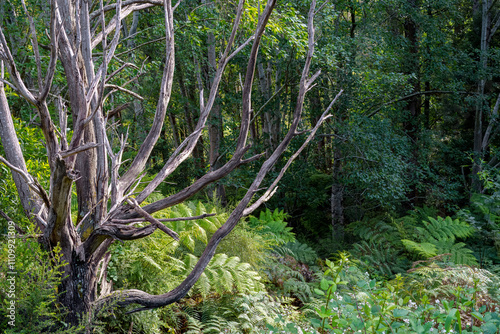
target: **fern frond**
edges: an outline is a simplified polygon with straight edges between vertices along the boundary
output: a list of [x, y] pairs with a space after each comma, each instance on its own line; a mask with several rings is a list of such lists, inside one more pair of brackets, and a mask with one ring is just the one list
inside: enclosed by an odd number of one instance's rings
[[401, 240], [406, 249], [411, 252], [415, 252], [422, 256], [426, 258], [429, 258], [437, 255], [438, 251], [438, 250], [435, 244], [431, 243], [423, 242], [425, 243], [418, 243], [411, 240], [404, 239], [402, 240]]
[[474, 230], [469, 224], [464, 221], [458, 219], [452, 220], [449, 216], [445, 218], [439, 217], [435, 219], [431, 217], [428, 217], [428, 221], [424, 223], [426, 231], [431, 235], [437, 240], [443, 240], [450, 239], [454, 241], [456, 237], [460, 238], [464, 238], [469, 236], [473, 234]]
[[311, 265], [315, 264], [318, 257], [317, 253], [312, 249], [309, 245], [297, 241], [293, 242], [289, 242], [283, 246], [290, 250], [292, 254], [289, 254], [293, 257], [299, 262], [304, 263]]
[[186, 321], [187, 319], [187, 329], [185, 333], [188, 334], [203, 334], [203, 323], [199, 320], [194, 317], [188, 315]]
[[473, 255], [473, 251], [467, 248], [465, 244], [463, 243], [458, 243], [451, 246], [450, 251], [452, 255], [451, 261], [456, 264], [459, 264], [473, 266], [477, 266], [478, 264], [476, 257]]
[[474, 229], [467, 223], [458, 219], [453, 220], [449, 217], [444, 218], [440, 217], [434, 218], [428, 216], [428, 221], [423, 222], [423, 227], [416, 227], [420, 234], [417, 238], [423, 241], [421, 242], [405, 239], [401, 241], [408, 251], [416, 253], [425, 258], [429, 258], [440, 254], [451, 253], [451, 260], [456, 264], [478, 265], [472, 251], [466, 248], [464, 243], [455, 243], [456, 238], [464, 238], [474, 234]]

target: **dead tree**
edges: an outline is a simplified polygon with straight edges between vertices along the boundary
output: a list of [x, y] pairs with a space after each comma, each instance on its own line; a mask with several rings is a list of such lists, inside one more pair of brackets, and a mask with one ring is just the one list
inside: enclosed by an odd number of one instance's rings
[[[283, 173], [311, 139], [322, 122], [328, 117], [334, 100], [309, 132], [304, 143], [292, 157], [269, 187], [260, 188], [265, 176], [278, 161], [293, 139], [304, 132], [297, 129], [301, 120], [304, 96], [320, 73], [310, 75], [309, 71], [314, 47], [314, 26], [315, 1], [312, 2], [308, 18], [309, 47], [301, 77], [296, 107], [288, 132], [282, 141], [263, 163], [250, 188], [221, 228], [214, 234], [193, 270], [177, 288], [162, 295], [153, 295], [137, 290], [112, 291], [104, 278], [100, 283], [98, 277], [103, 277], [110, 258], [109, 247], [115, 240], [132, 241], [149, 236], [158, 229], [176, 239], [178, 235], [152, 216], [155, 212], [183, 202], [210, 184], [222, 178], [240, 166], [263, 158], [264, 154], [248, 156], [249, 146], [247, 140], [251, 118], [251, 93], [259, 45], [276, 2], [270, 0], [260, 14], [255, 32], [242, 45], [234, 46], [244, 9], [244, 0], [240, 0], [234, 16], [232, 31], [219, 58], [207, 98], [200, 92], [200, 116], [194, 130], [177, 148], [154, 179], [138, 195], [134, 192], [145, 170], [146, 163], [159, 137], [166, 115], [172, 88], [175, 61], [174, 12], [181, 0], [173, 7], [170, 0], [118, 0], [114, 3], [105, 5], [101, 1], [95, 4], [88, 0], [50, 0], [50, 57], [46, 66], [42, 66], [42, 59], [38, 50], [37, 33], [33, 19], [24, 5], [25, 11], [29, 18], [33, 51], [37, 66], [38, 88], [28, 89], [17, 69], [4, 29], [0, 26], [0, 59], [9, 72], [8, 80], [3, 75], [0, 86], [0, 135], [7, 157], [0, 160], [11, 168], [25, 212], [35, 221], [43, 234], [39, 241], [49, 250], [59, 244], [64, 262], [60, 301], [70, 312], [67, 320], [76, 324], [81, 316], [107, 304], [124, 306], [136, 303], [141, 310], [164, 306], [180, 300], [196, 282], [214, 254], [218, 244], [236, 225], [241, 217], [249, 214], [272, 196]], [[108, 115], [114, 111], [104, 110], [104, 101], [115, 92], [125, 92], [137, 99], [142, 98], [124, 87], [111, 85], [108, 80], [118, 72], [109, 73], [108, 67], [120, 41], [121, 23], [124, 18], [136, 11], [153, 6], [163, 6], [165, 31], [165, 62], [159, 97], [153, 122], [143, 143], [126, 169], [120, 169], [127, 136], [121, 137], [121, 145], [114, 147], [109, 137]], [[178, 193], [141, 207], [141, 203], [184, 161], [191, 155], [206, 126], [224, 70], [232, 58], [245, 47], [251, 47], [241, 98], [241, 121], [237, 143], [231, 158], [216, 170], [212, 170]], [[37, 111], [45, 140], [47, 156], [50, 168], [50, 189], [45, 189], [28, 173], [13, 123], [3, 85], [8, 85], [33, 106]], [[66, 133], [67, 121], [62, 111], [57, 124], [49, 112], [48, 98], [56, 69], [57, 62], [63, 66], [74, 134], [68, 142]], [[78, 204], [78, 222], [73, 222], [71, 216], [72, 184], [76, 185]], [[146, 222], [144, 227], [136, 227], [136, 222]], [[119, 70], [135, 65], [124, 63]]]

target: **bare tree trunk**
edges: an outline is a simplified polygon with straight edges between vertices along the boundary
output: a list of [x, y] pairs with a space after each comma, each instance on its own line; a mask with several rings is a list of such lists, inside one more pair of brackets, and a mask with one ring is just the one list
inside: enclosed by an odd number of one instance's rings
[[[210, 170], [213, 171], [218, 169], [222, 166], [224, 162], [220, 152], [223, 139], [223, 121], [220, 103], [215, 101], [210, 118], [209, 125], [209, 139], [210, 143], [209, 156]], [[213, 83], [213, 79], [216, 69], [216, 60], [215, 37], [213, 32], [209, 32], [207, 37], [208, 79], [207, 77], [208, 86], [211, 90]], [[221, 204], [225, 206], [227, 202], [224, 185], [218, 181], [215, 185], [215, 191], [214, 195]], [[203, 0], [204, 3], [207, 3], [207, 0]], [[214, 7], [211, 3], [209, 6]]]
[[[25, 173], [28, 173], [25, 161], [22, 152], [20, 144], [18, 140], [7, 99], [5, 94], [4, 85], [1, 81], [0, 84], [0, 136], [2, 145], [6, 155], [6, 159], [13, 165]], [[32, 218], [32, 214], [38, 213], [41, 209], [42, 203], [39, 202], [32, 192], [26, 179], [19, 172], [13, 172], [12, 176], [16, 186], [21, 203], [27, 217]], [[2, 63], [2, 73], [3, 71], [3, 61]]]
[[[194, 85], [187, 86], [184, 78], [184, 72], [182, 66], [178, 65], [176, 71], [179, 83], [180, 90], [183, 97], [185, 101], [183, 105], [185, 119], [188, 133], [192, 133], [194, 131], [195, 127], [193, 120], [194, 117], [198, 117], [200, 115], [194, 115], [198, 112], [194, 107], [196, 102], [194, 93], [196, 89]], [[193, 157], [195, 161], [195, 168], [200, 171], [203, 171], [205, 167], [205, 157], [203, 148], [204, 144], [203, 137], [200, 137], [199, 141], [196, 145], [193, 151]]]
[[[267, 142], [269, 150], [269, 154], [276, 148], [279, 143], [280, 127], [280, 119], [277, 115], [279, 110], [279, 103], [277, 109], [276, 106], [271, 107], [267, 107], [263, 110], [262, 123], [262, 133], [264, 138]], [[270, 61], [266, 61], [266, 68], [264, 68], [264, 63], [259, 63], [257, 67], [259, 80], [259, 89], [263, 98], [263, 102], [267, 104], [274, 98], [274, 94], [280, 93], [278, 92], [273, 93], [272, 86], [273, 88], [272, 77], [272, 65]], [[279, 78], [279, 71], [277, 71], [276, 78]]]
[[[419, 162], [419, 148], [418, 148], [421, 129], [421, 119], [421, 98], [420, 94], [416, 94], [408, 100], [406, 107], [407, 113], [407, 119], [404, 125], [405, 131], [411, 139], [413, 147], [411, 160], [414, 166], [410, 172], [412, 180], [411, 188], [408, 196], [413, 204], [417, 204], [418, 194], [418, 175], [417, 171]], [[413, 93], [421, 92], [420, 83], [419, 45], [417, 25], [413, 18], [413, 13], [409, 12], [405, 20], [404, 27], [405, 38], [408, 42], [409, 59], [403, 59], [406, 68], [405, 73], [414, 77], [410, 78], [410, 83], [413, 88]], [[419, 5], [418, 0], [407, 0], [410, 11], [416, 11]]]
[[474, 123], [474, 139], [473, 146], [474, 158], [471, 178], [472, 176], [472, 189], [476, 192], [481, 192], [482, 186], [478, 176], [478, 174], [481, 170], [481, 161], [483, 157], [482, 143], [483, 135], [483, 110], [485, 106], [485, 94], [486, 76], [489, 48], [488, 35], [488, 31], [490, 27], [490, 16], [489, 9], [491, 4], [490, 0], [481, 0], [481, 29], [480, 52], [480, 69], [482, 73], [478, 85], [478, 100], [476, 105]]

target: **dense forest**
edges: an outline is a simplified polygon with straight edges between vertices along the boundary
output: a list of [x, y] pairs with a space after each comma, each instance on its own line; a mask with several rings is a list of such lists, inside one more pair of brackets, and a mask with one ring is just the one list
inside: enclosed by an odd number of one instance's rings
[[9, 0], [0, 2], [0, 278], [0, 330], [10, 333], [500, 333], [500, 31], [500, 2], [493, 0], [230, 0]]

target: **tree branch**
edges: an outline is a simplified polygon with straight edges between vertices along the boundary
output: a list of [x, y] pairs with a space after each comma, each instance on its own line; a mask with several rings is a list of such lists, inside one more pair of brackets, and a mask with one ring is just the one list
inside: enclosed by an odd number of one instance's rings
[[144, 100], [144, 98], [138, 94], [134, 92], [117, 85], [109, 84], [105, 84], [104, 88], [112, 88], [126, 93], [142, 101]]
[[307, 138], [298, 150], [290, 157], [285, 165], [281, 170], [279, 174], [271, 185], [267, 190], [260, 198], [244, 211], [244, 216], [251, 214], [256, 209], [263, 203], [267, 201], [273, 196], [277, 189], [277, 185], [290, 165], [299, 155], [314, 137], [317, 131], [324, 121], [332, 115], [328, 114], [335, 103], [343, 92], [342, 89], [336, 96], [325, 111], [321, 116]]
[[[109, 303], [116, 301], [119, 305], [124, 306], [132, 304], [138, 304], [143, 307], [133, 311], [141, 311], [147, 309], [163, 306], [176, 302], [185, 296], [201, 275], [213, 256], [218, 245], [223, 238], [228, 235], [237, 224], [251, 200], [255, 192], [267, 174], [272, 168], [287, 148], [295, 134], [300, 120], [303, 107], [304, 96], [307, 90], [306, 83], [309, 73], [309, 69], [312, 56], [312, 52], [308, 52], [301, 80], [296, 108], [294, 112], [294, 119], [287, 134], [284, 139], [270, 157], [262, 166], [252, 184], [243, 198], [238, 205], [232, 212], [227, 220], [212, 236], [199, 260], [183, 282], [173, 290], [165, 294], [159, 295], [151, 295], [145, 292], [138, 290], [133, 290], [117, 291], [103, 298], [99, 299], [96, 303], [98, 309]], [[313, 49], [314, 35], [313, 20], [314, 16], [315, 0], [312, 0], [308, 21], [309, 43], [309, 47]], [[269, 0], [264, 11], [263, 17], [270, 15], [271, 11], [275, 4], [275, 0]], [[252, 80], [245, 79], [246, 85], [252, 85]], [[241, 141], [245, 140], [245, 135], [240, 136]], [[254, 60], [250, 60], [250, 66], [254, 65]], [[242, 128], [248, 130], [244, 125]], [[266, 21], [266, 17], [262, 20]], [[251, 76], [247, 74], [247, 78]], [[236, 152], [241, 151], [237, 149]]]
[[129, 198], [128, 200], [127, 198], [127, 203], [131, 205], [137, 212], [153, 225], [155, 226], [170, 236], [177, 241], [179, 241], [179, 237], [177, 233], [173, 231], [164, 225], [155, 218], [153, 217], [148, 213], [142, 209], [134, 199]]
[[473, 93], [457, 91], [446, 91], [434, 90], [432, 91], [428, 91], [416, 92], [400, 98], [394, 99], [381, 105], [367, 116], [368, 117], [370, 118], [374, 116], [384, 107], [391, 104], [409, 99], [416, 96], [424, 95], [428, 95], [449, 94], [475, 94]]
[[100, 144], [94, 143], [88, 143], [81, 146], [71, 150], [62, 151], [59, 153], [62, 158], [64, 159], [68, 157], [90, 149], [95, 148], [100, 146]]
[[[201, 106], [200, 115], [196, 127], [193, 132], [181, 145], [186, 147], [180, 152], [179, 148], [167, 162], [162, 169], [137, 198], [139, 204], [150, 195], [162, 181], [172, 173], [181, 163], [187, 159], [194, 149], [200, 137], [214, 103], [223, 73], [229, 61], [228, 56], [234, 42], [242, 16], [243, 10], [244, 0], [240, 0], [238, 6], [235, 20], [234, 21], [231, 34], [228, 40], [225, 51], [219, 61], [218, 67], [213, 80], [207, 103], [205, 106], [201, 100]], [[139, 166], [142, 169], [146, 161], [145, 156], [138, 154], [134, 160], [135, 166], [131, 166], [129, 170], [121, 179], [125, 184], [130, 183], [130, 179], [133, 174], [137, 174]], [[157, 140], [157, 136], [153, 143], [148, 143], [147, 149], [151, 150]], [[141, 147], [141, 149], [146, 145], [146, 141]], [[242, 50], [241, 46], [238, 50]]]
[[[162, 222], [182, 221], [186, 221], [203, 219], [207, 217], [211, 217], [217, 215], [214, 213], [212, 214], [203, 214], [198, 216], [188, 217], [168, 218], [161, 219], [157, 219], [157, 221]], [[125, 224], [134, 223], [138, 223], [142, 222], [147, 221], [144, 217], [143, 219], [111, 219], [111, 222], [116, 223]]]
[[31, 92], [27, 88], [24, 83], [18, 71], [14, 60], [7, 43], [4, 35], [2, 27], [0, 25], [0, 59], [6, 61], [9, 71], [11, 79], [19, 92], [28, 102], [35, 106], [37, 101]]
[[4, 158], [5, 157], [0, 156], [0, 161], [13, 171], [17, 173], [23, 177], [28, 185], [43, 201], [47, 206], [48, 207], [50, 206], [50, 202], [49, 197], [43, 188], [37, 180], [32, 176], [28, 173], [17, 167], [13, 165]]

